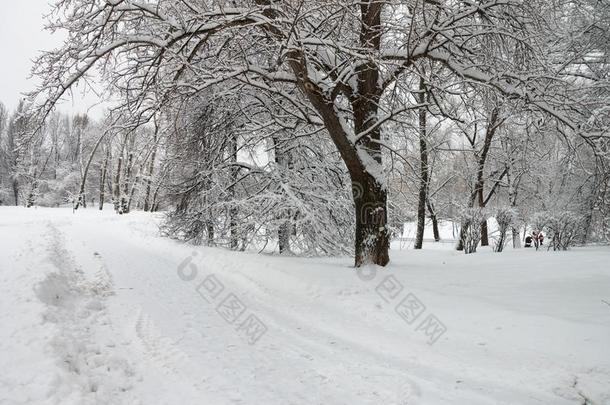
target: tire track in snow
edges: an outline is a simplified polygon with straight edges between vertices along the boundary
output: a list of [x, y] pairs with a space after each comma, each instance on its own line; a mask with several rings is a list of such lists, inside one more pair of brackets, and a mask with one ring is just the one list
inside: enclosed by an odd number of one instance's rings
[[53, 223], [49, 223], [47, 235], [48, 245], [48, 259], [54, 269], [35, 289], [36, 295], [47, 307], [44, 317], [45, 321], [56, 325], [56, 334], [51, 340], [50, 345], [57, 359], [58, 369], [49, 397], [63, 404], [137, 404], [138, 400], [129, 393], [136, 377], [134, 368], [128, 361], [121, 349], [113, 340], [113, 331], [104, 304], [105, 297], [112, 294], [112, 281], [107, 271], [101, 266], [92, 280], [87, 280], [82, 269], [78, 267], [70, 253], [65, 246], [64, 236]]
[[[275, 334], [275, 342], [261, 342], [264, 355], [259, 357], [259, 361], [273, 370], [273, 361], [269, 361], [268, 355], [290, 358], [290, 362], [294, 365], [292, 378], [309, 387], [316, 387], [318, 398], [311, 403], [329, 403], [335, 401], [343, 395], [343, 400], [348, 401], [343, 388], [337, 378], [344, 374], [354, 375], [354, 382], [356, 398], [363, 403], [381, 403], [391, 405], [412, 405], [420, 403], [422, 393], [419, 385], [414, 379], [407, 376], [404, 370], [412, 368], [409, 362], [385, 355], [383, 364], [378, 364], [380, 353], [353, 340], [344, 340], [345, 336], [339, 336], [323, 325], [307, 322], [298, 309], [285, 307], [286, 302], [299, 303], [298, 297], [292, 295], [288, 296], [267, 286], [239, 271], [241, 263], [225, 255], [222, 262], [216, 263], [217, 267], [223, 269], [219, 274], [221, 279], [233, 289], [247, 295], [249, 301], [255, 303], [257, 313], [264, 314], [271, 333]], [[196, 263], [199, 267], [204, 268], [212, 264], [208, 261]], [[363, 369], [367, 369], [373, 378], [360, 376]], [[355, 362], [352, 356], [354, 350], [361, 356]], [[299, 401], [312, 401], [312, 398], [299, 398]], [[388, 380], [394, 380], [396, 384], [387, 384]]]
[[140, 310], [135, 322], [134, 329], [140, 345], [149, 358], [156, 362], [160, 366], [174, 373], [180, 373], [190, 368], [187, 366], [188, 358], [176, 345], [170, 338], [166, 337], [159, 333], [151, 318], [140, 309]]
[[[235, 392], [240, 379], [238, 374], [228, 376], [217, 369], [218, 355], [227, 342], [223, 339], [207, 340], [226, 327], [224, 320], [218, 316], [213, 307], [206, 307], [200, 296], [176, 276], [173, 249], [152, 247], [143, 242], [143, 237], [124, 224], [117, 224], [117, 228], [125, 225], [124, 231], [100, 229], [94, 234], [85, 234], [80, 242], [93, 255], [97, 251], [111, 277], [116, 283], [116, 295], [109, 303], [109, 312], [120, 331], [122, 341], [129, 344], [130, 356], [138, 363], [144, 382], [139, 386], [168, 386], [167, 400], [157, 395], [152, 399], [154, 403], [198, 403], [223, 404], [238, 403], [243, 399]], [[69, 228], [71, 233], [82, 234], [85, 230], [79, 223]], [[150, 393], [144, 392], [144, 399]], [[185, 398], [180, 402], [176, 397]], [[81, 244], [76, 242], [75, 248]], [[198, 343], [193, 345], [195, 339]]]

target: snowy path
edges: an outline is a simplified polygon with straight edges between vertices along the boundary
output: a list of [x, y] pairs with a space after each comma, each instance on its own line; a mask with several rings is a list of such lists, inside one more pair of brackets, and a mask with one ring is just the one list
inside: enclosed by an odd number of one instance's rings
[[[392, 265], [367, 281], [365, 275], [357, 276], [348, 259], [304, 259], [233, 253], [217, 249], [189, 247], [157, 236], [156, 220], [139, 212], [122, 217], [87, 209], [74, 215], [69, 210], [0, 208], [0, 404], [528, 404], [610, 404], [610, 304], [610, 248], [589, 248], [559, 253], [525, 250], [509, 251], [499, 255], [488, 252], [467, 256], [448, 250], [394, 251]], [[425, 319], [438, 319], [447, 330], [430, 328]], [[394, 309], [405, 297], [410, 305], [399, 314]], [[256, 328], [258, 318], [267, 330]]]

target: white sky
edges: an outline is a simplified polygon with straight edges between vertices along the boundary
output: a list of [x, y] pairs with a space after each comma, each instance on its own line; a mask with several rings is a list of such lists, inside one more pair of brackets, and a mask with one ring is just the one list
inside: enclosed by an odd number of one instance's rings
[[[45, 21], [43, 16], [51, 10], [47, 0], [0, 0], [0, 100], [11, 110], [15, 109], [19, 101], [23, 97], [21, 93], [33, 90], [36, 86], [37, 79], [29, 78], [32, 65], [32, 61], [41, 50], [47, 50], [59, 46], [63, 39], [60, 33], [52, 34], [44, 29]], [[98, 106], [89, 109], [99, 101], [93, 92], [84, 95], [76, 89], [72, 97], [66, 97], [66, 101], [59, 105], [58, 109], [67, 112], [87, 112], [95, 118], [99, 118], [104, 107]]]

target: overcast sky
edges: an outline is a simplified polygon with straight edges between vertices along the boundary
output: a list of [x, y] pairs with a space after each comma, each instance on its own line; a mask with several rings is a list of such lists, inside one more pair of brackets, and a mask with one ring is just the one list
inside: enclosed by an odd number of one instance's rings
[[[47, 0], [0, 0], [0, 100], [12, 111], [22, 97], [21, 92], [33, 90], [37, 83], [36, 79], [29, 78], [32, 62], [40, 50], [51, 49], [60, 45], [63, 39], [60, 33], [53, 34], [43, 29], [45, 23], [44, 16], [51, 10]], [[76, 90], [73, 98], [62, 103], [58, 108], [63, 111], [76, 112], [85, 112], [98, 101], [93, 93], [84, 96]], [[102, 107], [90, 109], [90, 114], [98, 118], [101, 113]]]

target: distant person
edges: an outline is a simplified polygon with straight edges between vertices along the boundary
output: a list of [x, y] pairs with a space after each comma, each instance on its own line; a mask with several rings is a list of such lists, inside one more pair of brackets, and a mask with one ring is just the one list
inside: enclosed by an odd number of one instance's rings
[[531, 248], [532, 246], [532, 237], [528, 235], [525, 239], [525, 243], [524, 247], [527, 248]]
[[537, 250], [542, 244], [544, 238], [541, 232], [537, 230], [533, 230], [532, 233], [532, 237], [534, 245], [536, 249]]

